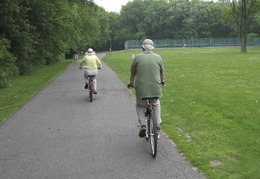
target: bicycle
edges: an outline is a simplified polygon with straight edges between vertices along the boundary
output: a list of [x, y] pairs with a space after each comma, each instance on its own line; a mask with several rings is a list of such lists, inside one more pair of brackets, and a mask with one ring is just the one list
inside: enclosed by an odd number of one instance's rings
[[[91, 102], [93, 101], [93, 94], [96, 94], [95, 91], [93, 83], [93, 78], [96, 76], [94, 75], [88, 75], [88, 83], [87, 88], [85, 85], [85, 88], [89, 90], [90, 103]], [[85, 66], [82, 67], [84, 68], [80, 67], [78, 68], [81, 69], [85, 68]], [[98, 68], [99, 70], [102, 68]]]
[[159, 99], [157, 98], [143, 98], [143, 100], [146, 100], [146, 104], [144, 113], [145, 113], [147, 125], [146, 135], [146, 139], [150, 142], [151, 152], [151, 153], [154, 159], [155, 158], [157, 154], [157, 142], [159, 138], [159, 131], [158, 133], [156, 122], [155, 122], [153, 110], [152, 103], [151, 101], [154, 99]]
[[[153, 158], [155, 158], [157, 154], [157, 146], [158, 140], [160, 137], [158, 129], [157, 131], [157, 126], [155, 121], [153, 109], [152, 100], [157, 99], [159, 98], [157, 97], [153, 97], [149, 98], [144, 98], [142, 99], [147, 101], [146, 102], [144, 113], [146, 118], [147, 128], [145, 138], [149, 141], [151, 150], [151, 155], [152, 153]], [[133, 88], [135, 87], [129, 84], [126, 86], [129, 88]], [[164, 86], [164, 83], [161, 84]]]

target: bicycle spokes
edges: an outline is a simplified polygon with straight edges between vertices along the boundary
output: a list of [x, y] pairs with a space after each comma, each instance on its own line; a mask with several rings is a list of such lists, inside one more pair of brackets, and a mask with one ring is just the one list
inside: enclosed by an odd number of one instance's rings
[[146, 99], [146, 102], [145, 115], [147, 119], [146, 121], [147, 123], [146, 139], [149, 141], [151, 150], [151, 155], [152, 153], [153, 158], [155, 158], [157, 154], [157, 145], [158, 135], [156, 123], [154, 117], [153, 110], [152, 106], [151, 99]]
[[151, 153], [154, 158], [156, 157], [157, 151], [157, 130], [154, 119], [152, 114], [150, 114], [150, 116], [148, 117], [150, 117], [147, 122], [148, 124], [148, 136], [150, 144], [151, 149]]
[[94, 101], [93, 100], [93, 82], [92, 78], [89, 78], [89, 92], [90, 102]]

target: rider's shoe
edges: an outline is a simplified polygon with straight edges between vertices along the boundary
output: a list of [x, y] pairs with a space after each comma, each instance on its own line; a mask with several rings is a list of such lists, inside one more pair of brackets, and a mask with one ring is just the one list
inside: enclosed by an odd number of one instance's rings
[[85, 84], [85, 89], [88, 89], [88, 84]]
[[139, 136], [140, 137], [145, 137], [146, 135], [146, 126], [144, 125], [142, 125], [140, 129]]
[[159, 126], [157, 126], [157, 131], [160, 131], [161, 127]]
[[161, 127], [159, 126], [157, 126], [157, 138], [160, 139], [160, 131]]
[[92, 92], [95, 94], [97, 94], [97, 91]]

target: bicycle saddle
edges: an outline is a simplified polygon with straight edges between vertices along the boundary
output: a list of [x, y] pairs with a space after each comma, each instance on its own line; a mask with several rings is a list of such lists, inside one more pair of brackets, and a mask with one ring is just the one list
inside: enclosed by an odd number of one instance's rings
[[157, 97], [149, 97], [147, 98], [142, 98], [142, 100], [143, 100], [152, 99], [150, 100], [155, 99], [160, 99]]

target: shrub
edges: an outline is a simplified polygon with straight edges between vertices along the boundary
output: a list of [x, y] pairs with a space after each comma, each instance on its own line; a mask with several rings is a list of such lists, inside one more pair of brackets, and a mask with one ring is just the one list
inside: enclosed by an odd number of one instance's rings
[[1, 66], [0, 67], [0, 88], [3, 88], [9, 85], [9, 81], [11, 77], [16, 76], [18, 73], [18, 69], [15, 65], [15, 60], [16, 60], [15, 56], [8, 51], [8, 48], [10, 48], [10, 44], [8, 40], [4, 38], [3, 38], [1, 39], [0, 40], [0, 62]]

